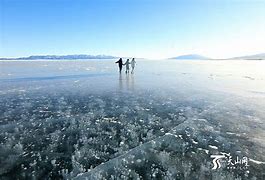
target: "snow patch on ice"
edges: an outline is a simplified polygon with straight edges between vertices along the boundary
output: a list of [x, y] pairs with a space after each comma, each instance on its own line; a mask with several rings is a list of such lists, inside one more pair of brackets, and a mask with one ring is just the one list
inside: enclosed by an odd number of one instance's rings
[[217, 146], [209, 145], [210, 148], [214, 149], [218, 149], [218, 147]]

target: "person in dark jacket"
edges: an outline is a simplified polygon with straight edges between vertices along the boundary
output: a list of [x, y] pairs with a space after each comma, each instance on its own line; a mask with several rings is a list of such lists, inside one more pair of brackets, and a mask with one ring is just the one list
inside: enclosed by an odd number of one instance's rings
[[123, 63], [122, 58], [121, 58], [116, 62], [114, 63], [118, 63], [119, 67], [119, 71], [121, 74]]

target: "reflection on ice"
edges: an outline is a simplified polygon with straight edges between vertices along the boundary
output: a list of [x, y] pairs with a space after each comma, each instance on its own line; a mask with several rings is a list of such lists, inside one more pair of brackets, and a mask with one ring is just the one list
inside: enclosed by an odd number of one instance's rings
[[132, 74], [133, 75], [128, 74], [122, 75], [124, 74], [120, 74], [119, 77], [119, 90], [123, 91], [124, 90], [134, 91], [134, 75]]

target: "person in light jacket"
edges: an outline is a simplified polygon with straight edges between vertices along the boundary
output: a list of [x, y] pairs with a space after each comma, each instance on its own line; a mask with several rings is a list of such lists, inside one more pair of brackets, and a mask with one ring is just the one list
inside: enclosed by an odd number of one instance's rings
[[126, 74], [129, 73], [129, 69], [130, 65], [129, 67], [130, 63], [128, 58], [127, 60], [123, 65], [127, 66], [126, 67], [126, 71], [125, 72]]
[[135, 66], [136, 62], [134, 57], [131, 62], [132, 71], [131, 72], [133, 75], [134, 71]]

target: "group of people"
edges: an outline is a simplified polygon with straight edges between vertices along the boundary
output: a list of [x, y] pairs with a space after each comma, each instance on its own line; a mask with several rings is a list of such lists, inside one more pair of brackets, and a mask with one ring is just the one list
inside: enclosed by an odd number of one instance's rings
[[119, 67], [119, 72], [121, 73], [123, 65], [125, 65], [126, 69], [125, 73], [127, 73], [125, 74], [129, 73], [130, 69], [130, 63], [132, 68], [131, 72], [133, 75], [134, 71], [134, 70], [136, 62], [134, 58], [132, 58], [131, 63], [128, 58], [127, 60], [124, 64], [122, 58], [121, 58], [115, 63], [118, 63]]

